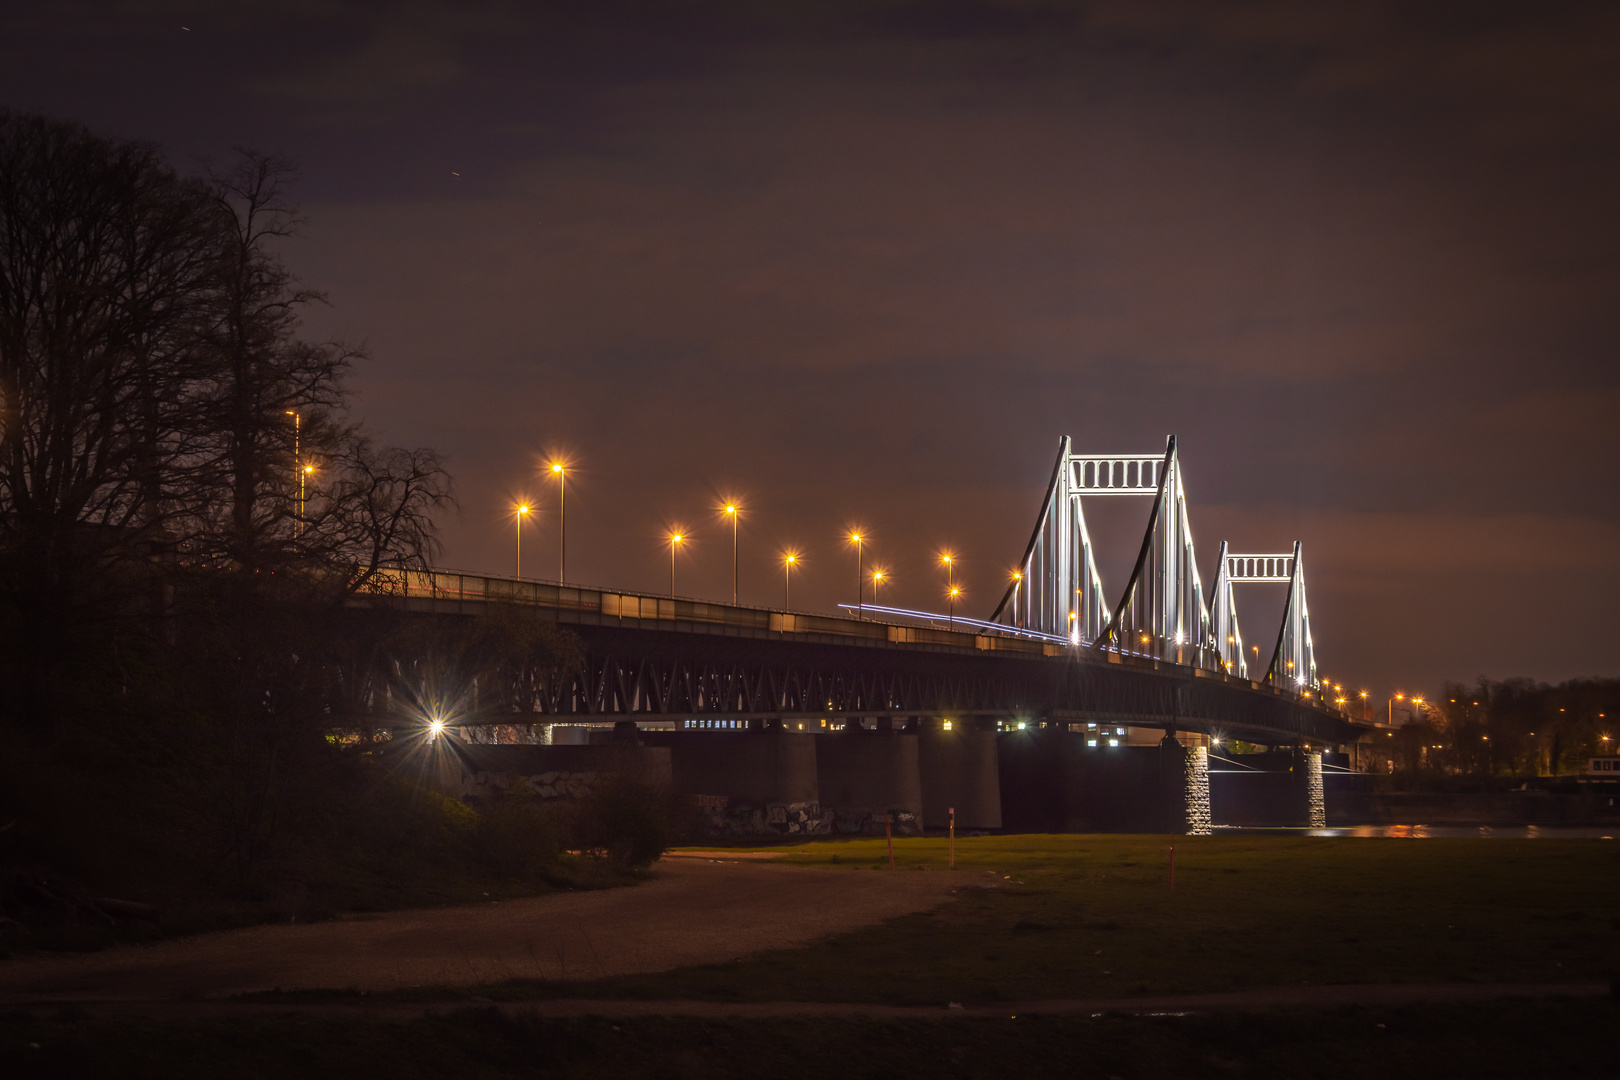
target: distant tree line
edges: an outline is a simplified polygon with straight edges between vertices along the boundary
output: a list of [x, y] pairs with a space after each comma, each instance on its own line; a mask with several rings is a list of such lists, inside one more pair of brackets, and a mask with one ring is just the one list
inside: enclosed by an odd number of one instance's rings
[[1403, 727], [1388, 738], [1387, 756], [1398, 772], [1444, 776], [1525, 778], [1583, 772], [1590, 757], [1615, 754], [1620, 728], [1620, 679], [1579, 679], [1553, 685], [1522, 679], [1494, 681], [1481, 678], [1472, 686], [1449, 682], [1431, 702], [1423, 720]]
[[294, 610], [335, 609], [394, 570], [427, 564], [436, 549], [433, 515], [451, 500], [449, 478], [434, 451], [380, 447], [347, 413], [345, 376], [364, 350], [346, 343], [310, 341], [301, 335], [301, 314], [324, 297], [295, 280], [278, 251], [301, 223], [288, 191], [294, 172], [288, 162], [246, 150], [198, 176], [179, 175], [152, 145], [100, 137], [74, 122], [0, 111], [0, 644], [3, 648], [0, 718], [33, 732], [50, 731], [92, 694], [104, 708], [142, 681], [162, 682], [163, 653], [209, 659], [192, 673], [235, 684], [224, 695], [260, 695], [248, 711], [265, 711], [264, 686], [295, 687], [311, 675], [295, 667], [333, 658], [315, 623], [288, 624]]

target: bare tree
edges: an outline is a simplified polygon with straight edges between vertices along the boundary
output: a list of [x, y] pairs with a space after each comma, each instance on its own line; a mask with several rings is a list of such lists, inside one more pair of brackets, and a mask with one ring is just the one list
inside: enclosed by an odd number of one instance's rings
[[174, 176], [151, 146], [98, 138], [76, 124], [0, 111], [0, 561], [0, 581], [25, 632], [16, 642], [18, 709], [36, 719], [50, 710], [64, 662], [79, 648], [71, 633], [103, 598], [95, 594], [116, 561], [148, 551], [185, 498], [173, 483], [195, 442], [199, 404], [195, 341], [200, 305], [210, 288], [208, 203], [200, 189]]
[[212, 530], [200, 530], [200, 541], [212, 531], [211, 553], [251, 572], [290, 560], [298, 525], [295, 493], [300, 473], [309, 459], [332, 448], [344, 433], [328, 419], [344, 402], [343, 378], [360, 350], [334, 343], [311, 343], [298, 338], [303, 308], [325, 300], [322, 294], [299, 284], [270, 246], [294, 235], [302, 222], [286, 191], [296, 173], [288, 161], [240, 149], [232, 168], [210, 172], [207, 184], [217, 212], [216, 278], [208, 340], [216, 365], [213, 390], [214, 467], [224, 491], [214, 505], [216, 517]]

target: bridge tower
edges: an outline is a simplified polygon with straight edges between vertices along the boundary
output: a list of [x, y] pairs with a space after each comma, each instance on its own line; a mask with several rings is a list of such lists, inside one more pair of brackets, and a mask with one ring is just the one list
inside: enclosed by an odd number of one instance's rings
[[1095, 642], [1093, 647], [1133, 653], [1189, 666], [1218, 669], [1218, 660], [1207, 602], [1198, 570], [1175, 436], [1169, 436], [1164, 456], [1156, 471], [1155, 499], [1139, 556], [1111, 621]]
[[[989, 621], [1067, 638], [1074, 644], [1127, 652], [1210, 669], [1220, 668], [1208, 606], [1198, 571], [1175, 437], [1170, 436], [1163, 455], [1074, 454], [1069, 437], [1061, 439], [1058, 459], [1034, 530], [1014, 580]], [[1151, 496], [1154, 500], [1139, 556], [1117, 608], [1109, 610], [1082, 510], [1082, 496]]]
[[1299, 693], [1319, 689], [1305, 588], [1301, 542], [1296, 542], [1290, 554], [1232, 554], [1222, 542], [1213, 613], [1218, 646], [1222, 649], [1222, 660], [1228, 670], [1248, 677], [1233, 595], [1234, 583], [1284, 583], [1290, 587], [1278, 639], [1261, 681]]
[[1277, 643], [1264, 680], [1268, 683], [1299, 692], [1321, 689], [1315, 658], [1306, 595], [1301, 542], [1295, 541], [1288, 572], [1289, 592]]
[[1217, 563], [1217, 574], [1212, 590], [1211, 627], [1220, 668], [1228, 673], [1247, 678], [1248, 672], [1244, 643], [1237, 615], [1228, 543], [1222, 540]]
[[[1098, 459], [1074, 454], [1069, 436], [1061, 437], [1058, 456], [1033, 532], [1013, 580], [989, 621], [1068, 639], [1075, 644], [1094, 642], [1110, 618], [1081, 504], [1081, 494], [1133, 493], [1124, 489], [1125, 478], [1122, 474], [1119, 489], [1112, 488], [1112, 471], [1101, 466]], [[1098, 483], [1104, 472], [1109, 473], [1105, 482]]]

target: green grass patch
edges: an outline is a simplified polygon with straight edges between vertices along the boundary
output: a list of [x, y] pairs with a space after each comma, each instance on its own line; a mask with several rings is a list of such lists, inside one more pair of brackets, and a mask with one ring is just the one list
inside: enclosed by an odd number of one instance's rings
[[[843, 1001], [907, 1004], [963, 1003], [1221, 991], [1260, 986], [1387, 982], [1606, 981], [1620, 974], [1620, 845], [1599, 841], [1370, 840], [1272, 836], [1176, 839], [1176, 889], [1169, 889], [1167, 836], [1025, 835], [958, 840], [957, 863], [965, 882], [955, 898], [933, 911], [898, 918], [801, 948], [768, 953], [738, 962], [587, 982], [517, 982], [482, 990], [495, 1000], [561, 996]], [[860, 873], [890, 873], [882, 839], [807, 844], [777, 861]], [[896, 842], [897, 873], [931, 872], [946, 867], [946, 841], [914, 838]]]

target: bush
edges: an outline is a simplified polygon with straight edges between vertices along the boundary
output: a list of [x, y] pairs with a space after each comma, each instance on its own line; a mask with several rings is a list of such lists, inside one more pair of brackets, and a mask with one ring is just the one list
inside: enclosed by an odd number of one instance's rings
[[481, 864], [496, 878], [530, 885], [556, 882], [562, 851], [562, 827], [555, 812], [532, 799], [509, 797], [497, 800], [485, 809], [479, 820], [475, 835], [476, 851]]
[[675, 823], [669, 796], [656, 785], [621, 773], [603, 778], [574, 808], [571, 825], [573, 842], [581, 850], [605, 853], [617, 870], [643, 869], [661, 857], [675, 838]]

